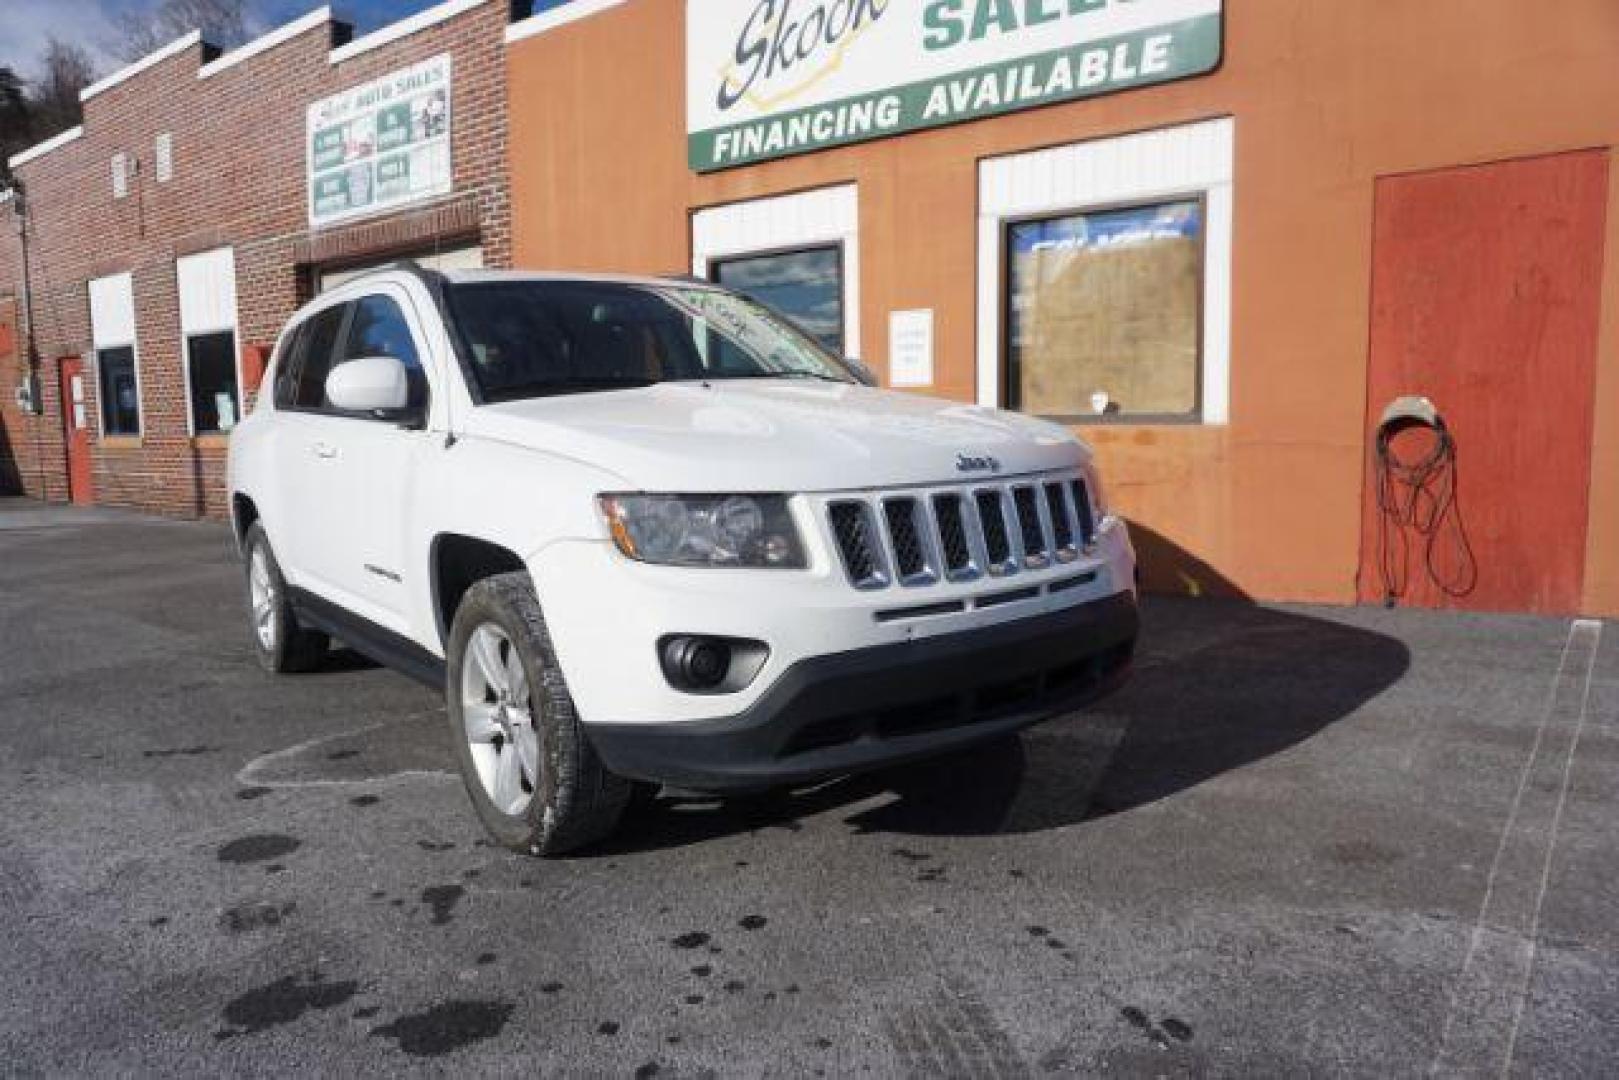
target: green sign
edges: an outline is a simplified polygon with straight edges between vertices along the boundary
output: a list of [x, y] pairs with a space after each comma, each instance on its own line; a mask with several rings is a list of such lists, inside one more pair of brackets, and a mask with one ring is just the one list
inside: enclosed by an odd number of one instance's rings
[[708, 171], [1199, 75], [1217, 69], [1222, 56], [1223, 0], [703, 0], [687, 4], [689, 162], [696, 171]]

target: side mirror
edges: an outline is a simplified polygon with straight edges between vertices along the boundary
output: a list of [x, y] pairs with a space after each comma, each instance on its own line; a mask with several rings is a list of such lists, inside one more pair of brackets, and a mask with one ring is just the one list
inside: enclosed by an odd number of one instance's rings
[[880, 385], [876, 374], [862, 360], [852, 357], [843, 357], [843, 363], [863, 386], [876, 387]]
[[402, 413], [409, 404], [409, 380], [405, 366], [400, 360], [390, 357], [368, 357], [343, 362], [331, 370], [325, 382], [326, 399], [333, 407], [345, 411], [377, 414], [383, 416]]

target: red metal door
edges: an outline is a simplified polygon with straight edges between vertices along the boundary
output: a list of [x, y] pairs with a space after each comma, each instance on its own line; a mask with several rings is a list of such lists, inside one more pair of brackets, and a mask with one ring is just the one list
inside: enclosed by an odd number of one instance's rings
[[74, 504], [87, 505], [94, 503], [87, 398], [82, 358], [67, 357], [60, 361], [61, 401], [65, 439], [70, 499]]
[[[1368, 401], [1368, 469], [1363, 514], [1359, 595], [1364, 602], [1382, 599], [1374, 428], [1389, 401], [1403, 395], [1425, 395], [1436, 404], [1456, 441], [1459, 512], [1453, 526], [1438, 529], [1431, 553], [1418, 538], [1408, 537], [1408, 589], [1401, 602], [1418, 606], [1565, 614], [1580, 608], [1587, 525], [1595, 366], [1608, 177], [1607, 151], [1590, 151], [1382, 179], [1377, 183]], [[1464, 537], [1477, 569], [1469, 589], [1465, 564]], [[1435, 583], [1428, 562], [1454, 586], [1449, 592]]]

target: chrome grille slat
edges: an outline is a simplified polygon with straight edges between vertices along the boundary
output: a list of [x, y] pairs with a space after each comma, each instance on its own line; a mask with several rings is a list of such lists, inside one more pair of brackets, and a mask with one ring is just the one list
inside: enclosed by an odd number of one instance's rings
[[1044, 485], [1045, 501], [1052, 528], [1052, 541], [1056, 559], [1060, 562], [1072, 561], [1078, 554], [1078, 546], [1075, 541], [1076, 520], [1065, 486], [1058, 482], [1049, 482]]
[[845, 569], [852, 584], [861, 589], [883, 588], [888, 584], [885, 555], [871, 509], [864, 501], [844, 500], [830, 504], [828, 514]]
[[1016, 568], [1016, 559], [1014, 555], [1011, 530], [1008, 524], [1005, 493], [999, 489], [976, 490], [973, 501], [980, 533], [984, 540], [987, 570], [991, 575], [1001, 576], [1014, 572]]
[[975, 530], [969, 527], [969, 513], [964, 496], [957, 491], [933, 495], [932, 502], [933, 511], [932, 518], [937, 532], [944, 571], [948, 579], [954, 581], [968, 581], [980, 576], [983, 563], [982, 545]]
[[897, 585], [909, 588], [969, 582], [984, 576], [1004, 577], [1070, 563], [1095, 549], [1096, 517], [1083, 478], [1069, 475], [1031, 476], [1003, 482], [979, 483], [945, 488], [863, 493], [828, 499], [824, 506], [836, 550], [851, 583], [865, 591]]
[[885, 498], [882, 503], [884, 523], [887, 529], [887, 536], [892, 552], [896, 579], [904, 586], [913, 587], [932, 583], [938, 579], [934, 567], [933, 545], [922, 520], [919, 501], [912, 497]]
[[1068, 484], [1077, 514], [1081, 547], [1088, 551], [1094, 546], [1096, 530], [1095, 517], [1086, 483], [1083, 479], [1074, 479]]
[[1022, 566], [1031, 569], [1039, 569], [1049, 564], [1047, 529], [1041, 518], [1040, 510], [1035, 487], [1024, 484], [1012, 488], [1013, 505], [1016, 519]]

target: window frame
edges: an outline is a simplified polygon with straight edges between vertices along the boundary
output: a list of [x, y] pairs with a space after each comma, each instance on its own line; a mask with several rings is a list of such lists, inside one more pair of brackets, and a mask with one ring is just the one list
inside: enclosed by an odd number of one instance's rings
[[[297, 382], [302, 378], [304, 367], [308, 359], [308, 339], [315, 321], [335, 310], [339, 311], [338, 324], [331, 348], [335, 350], [346, 341], [352, 317], [353, 300], [343, 299], [323, 306], [307, 314], [300, 322], [296, 330], [297, 337], [290, 347], [296, 349], [293, 367], [288, 370], [287, 377], [292, 385], [287, 404], [277, 406], [279, 411], [314, 416], [349, 417], [350, 411], [329, 409], [319, 406], [303, 406], [296, 403]], [[331, 368], [329, 364], [327, 371], [329, 376]]]
[[[1209, 263], [1208, 258], [1209, 207], [1208, 190], [1202, 187], [1181, 193], [1170, 193], [1049, 210], [1000, 218], [999, 320], [997, 360], [1001, 408], [1068, 426], [1113, 426], [1137, 424], [1164, 426], [1205, 424], [1205, 393], [1206, 325]], [[1027, 413], [1015, 400], [1012, 360], [1012, 262], [1011, 233], [1016, 226], [1189, 202], [1198, 205], [1199, 225], [1196, 253], [1198, 274], [1193, 408], [1185, 413], [1159, 413], [1153, 412], [1106, 414]]]
[[[86, 283], [91, 335], [90, 350], [94, 365], [98, 440], [143, 440], [146, 431], [141, 356], [134, 295], [133, 271], [124, 271], [89, 279]], [[136, 394], [136, 431], [128, 432], [107, 432], [107, 403], [103, 388], [101, 352], [128, 347], [131, 351]], [[123, 279], [129, 307], [129, 339], [125, 340], [111, 338], [101, 339], [96, 314], [97, 282], [109, 282]]]
[[[1236, 377], [1234, 284], [1239, 173], [1236, 167], [1237, 118], [1216, 112], [1199, 119], [978, 158], [976, 188], [973, 367], [974, 401], [985, 408], [1002, 406], [1002, 222], [1019, 216], [1038, 216], [1122, 201], [1158, 201], [1204, 195], [1206, 208], [1203, 294], [1201, 427], [1224, 428], [1231, 424]], [[1140, 420], [1135, 427], [1150, 428], [1154, 425]]]
[[[193, 438], [209, 438], [217, 436], [227, 436], [244, 419], [244, 407], [239, 336], [236, 328], [232, 326], [209, 329], [182, 330], [181, 345], [185, 391], [188, 434]], [[192, 347], [195, 339], [229, 334], [231, 339], [231, 355], [234, 380], [236, 416], [231, 429], [217, 427], [212, 429], [199, 430], [196, 423], [192, 370]]]
[[[180, 347], [185, 404], [187, 434], [191, 439], [228, 437], [230, 431], [219, 429], [201, 431], [197, 430], [192, 401], [191, 346], [192, 338], [229, 332], [232, 336], [232, 361], [236, 395], [236, 425], [240, 424], [247, 414], [247, 400], [242, 367], [239, 300], [235, 286], [235, 248], [226, 245], [175, 259], [176, 287], [180, 296], [179, 311]], [[205, 320], [194, 326], [187, 325], [185, 317], [184, 278], [181, 264], [193, 259], [201, 259], [217, 255], [221, 252], [229, 252], [229, 275], [230, 319], [228, 324], [218, 320]]]
[[819, 338], [785, 312], [756, 295], [724, 285], [719, 279], [719, 270], [724, 264], [760, 259], [832, 251], [836, 253], [839, 299], [838, 342], [833, 354], [841, 358], [848, 358], [848, 315], [849, 293], [847, 273], [847, 241], [840, 237], [769, 248], [736, 251], [710, 257], [707, 261], [707, 280], [711, 283], [749, 297], [789, 322], [802, 333], [820, 343]]
[[[294, 365], [285, 371], [285, 377], [293, 383], [288, 403], [273, 402], [277, 411], [318, 417], [353, 420], [423, 430], [428, 428], [435, 398], [433, 379], [430, 369], [432, 353], [412, 322], [406, 300], [387, 291], [376, 290], [335, 300], [306, 315], [289, 333], [295, 336], [288, 339], [287, 348], [290, 354], [295, 350]], [[355, 311], [361, 302], [372, 297], [380, 297], [395, 303], [416, 348], [426, 388], [427, 399], [419, 409], [404, 409], [416, 419], [405, 422], [394, 416], [379, 416], [369, 411], [340, 409], [321, 406], [301, 406], [295, 403], [296, 380], [300, 379], [308, 356], [305, 338], [315, 320], [335, 309], [341, 309], [341, 315], [332, 348], [336, 350], [346, 350], [353, 323]], [[278, 372], [275, 394], [279, 400], [281, 373]], [[328, 366], [328, 375], [337, 365]]]
[[788, 247], [819, 246], [834, 243], [844, 244], [843, 271], [845, 312], [843, 354], [846, 359], [863, 359], [868, 353], [862, 307], [863, 295], [859, 184], [852, 179], [775, 195], [766, 195], [695, 207], [688, 212], [688, 238], [692, 277], [709, 281], [708, 264], [713, 260]]
[[[139, 365], [139, 355], [135, 342], [113, 342], [92, 345], [96, 377], [95, 382], [98, 400], [98, 432], [101, 440], [142, 439], [145, 432]], [[131, 352], [131, 373], [134, 379], [136, 396], [135, 431], [109, 431], [107, 423], [109, 398], [104, 375], [103, 353], [127, 348]]]

